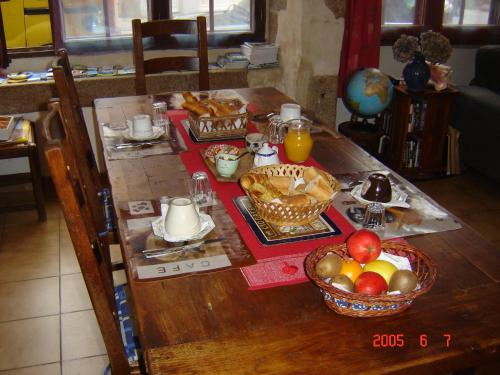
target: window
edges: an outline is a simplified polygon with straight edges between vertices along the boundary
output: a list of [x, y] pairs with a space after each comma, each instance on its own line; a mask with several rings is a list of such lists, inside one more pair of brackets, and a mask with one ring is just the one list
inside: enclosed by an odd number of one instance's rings
[[392, 44], [402, 33], [417, 35], [424, 30], [430, 29], [441, 32], [449, 38], [452, 44], [480, 44], [497, 43], [500, 38], [500, 0], [434, 0], [430, 1], [422, 0], [383, 0], [382, 15], [383, 19], [382, 30], [382, 44]]
[[[52, 54], [54, 49], [65, 47], [74, 53], [90, 51], [109, 51], [115, 49], [131, 49], [131, 20], [138, 17], [144, 21], [149, 20], [171, 18], [195, 18], [199, 15], [207, 16], [208, 41], [210, 47], [223, 46], [236, 46], [245, 41], [263, 41], [265, 32], [265, 8], [266, 0], [10, 0], [20, 6], [15, 17], [3, 17], [9, 55], [16, 57], [17, 55], [28, 56], [44, 50], [46, 54]], [[16, 39], [24, 28], [20, 23], [10, 21], [26, 18], [26, 1], [44, 3], [46, 11], [45, 29], [44, 34], [49, 40], [44, 43], [44, 47], [21, 45], [22, 49], [14, 49], [9, 45], [10, 35]], [[176, 46], [189, 47], [189, 41], [186, 40]], [[2, 10], [8, 4], [12, 2], [2, 3]], [[169, 48], [168, 44], [160, 47]], [[42, 36], [39, 32], [34, 35]]]
[[73, 40], [107, 38], [129, 36], [132, 34], [131, 25], [131, 19], [135, 18], [139, 18], [144, 21], [148, 20], [148, 0], [115, 0], [111, 1], [99, 0], [61, 0], [59, 12], [61, 18], [63, 41], [75, 41]]
[[213, 32], [230, 31], [230, 32], [241, 31], [249, 32], [252, 28], [251, 21], [251, 0], [227, 0], [217, 1], [201, 0], [193, 1], [171, 0], [171, 6], [172, 18], [192, 18], [198, 15], [204, 15], [207, 19], [207, 27], [209, 32]]

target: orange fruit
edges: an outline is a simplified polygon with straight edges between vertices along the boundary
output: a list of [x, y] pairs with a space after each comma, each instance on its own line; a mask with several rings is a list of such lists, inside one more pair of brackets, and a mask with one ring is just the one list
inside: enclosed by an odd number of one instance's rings
[[343, 259], [341, 269], [339, 273], [344, 275], [350, 278], [352, 282], [355, 282], [359, 275], [363, 272], [363, 268], [361, 267], [360, 263], [355, 260], [351, 259]]

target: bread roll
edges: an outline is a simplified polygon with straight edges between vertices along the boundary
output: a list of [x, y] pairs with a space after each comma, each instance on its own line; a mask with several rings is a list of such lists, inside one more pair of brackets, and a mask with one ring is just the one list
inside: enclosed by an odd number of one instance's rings
[[270, 176], [269, 178], [269, 182], [280, 191], [283, 195], [288, 195], [291, 189], [294, 185], [294, 181], [293, 177], [287, 176]]
[[325, 185], [322, 180], [322, 177], [318, 175], [316, 178], [309, 182], [305, 188], [305, 192], [315, 198], [319, 201], [327, 200], [331, 198], [333, 193], [333, 189], [329, 185]]

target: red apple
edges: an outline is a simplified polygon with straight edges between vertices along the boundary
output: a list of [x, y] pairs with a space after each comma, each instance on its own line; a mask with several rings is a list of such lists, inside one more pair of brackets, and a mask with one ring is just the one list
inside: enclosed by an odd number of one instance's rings
[[382, 276], [375, 272], [368, 271], [360, 274], [356, 280], [354, 286], [354, 292], [359, 293], [370, 295], [378, 295], [387, 292], [388, 286], [385, 280]]
[[347, 240], [346, 243], [348, 252], [352, 258], [361, 263], [367, 263], [377, 259], [381, 252], [381, 241], [379, 237], [376, 233], [366, 229], [356, 230]]

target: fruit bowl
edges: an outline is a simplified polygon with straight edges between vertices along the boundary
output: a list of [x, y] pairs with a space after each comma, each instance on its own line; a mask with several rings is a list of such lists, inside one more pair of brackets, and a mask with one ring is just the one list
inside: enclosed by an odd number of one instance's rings
[[414, 272], [417, 276], [420, 288], [408, 293], [395, 295], [368, 295], [357, 293], [350, 293], [334, 287], [317, 275], [316, 270], [316, 264], [328, 253], [334, 253], [345, 259], [349, 258], [346, 245], [325, 245], [318, 248], [308, 255], [305, 262], [306, 275], [322, 290], [325, 302], [329, 308], [342, 315], [357, 317], [375, 317], [393, 315], [401, 312], [410, 307], [415, 298], [428, 292], [436, 280], [437, 270], [435, 265], [431, 259], [421, 251], [407, 244], [387, 241], [382, 243], [382, 251], [391, 254], [408, 258]]

